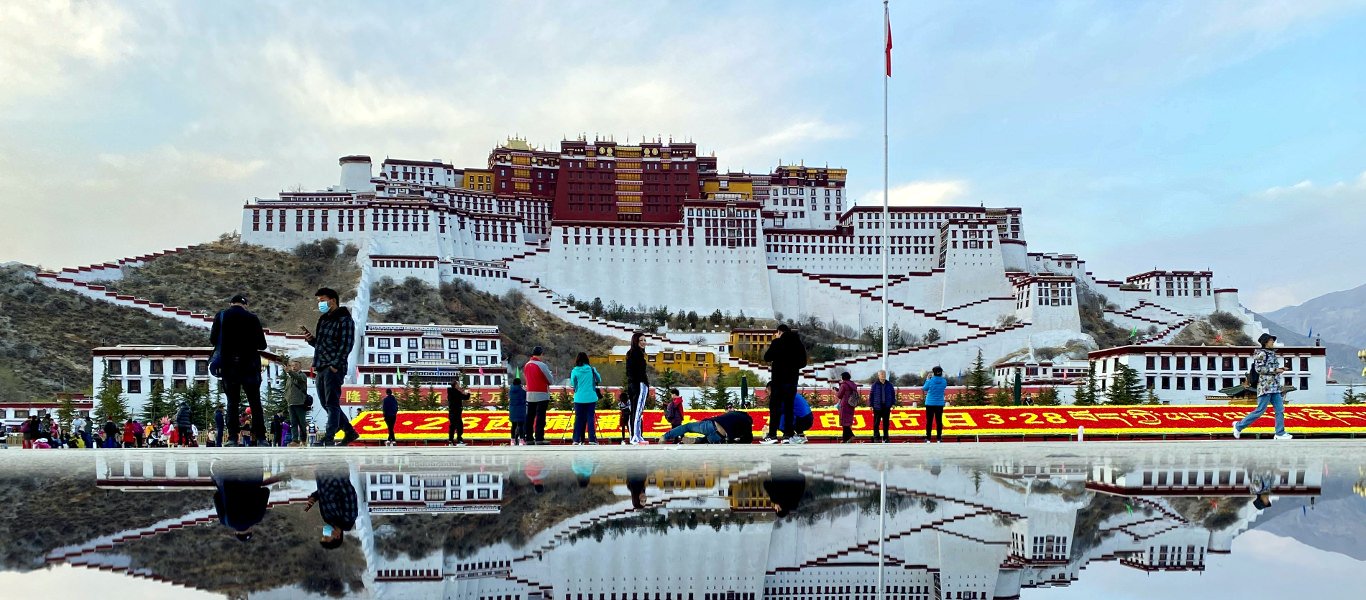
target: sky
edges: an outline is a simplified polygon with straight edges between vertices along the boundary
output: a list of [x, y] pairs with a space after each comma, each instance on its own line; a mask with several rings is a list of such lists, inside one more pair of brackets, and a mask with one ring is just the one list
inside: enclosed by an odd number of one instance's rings
[[[781, 161], [847, 167], [850, 194], [862, 203], [881, 203], [883, 30], [881, 2], [435, 2], [81, 2], [26, 0], [0, 5], [0, 260], [56, 267], [93, 263], [209, 240], [240, 227], [242, 203], [287, 189], [319, 189], [338, 183], [337, 157], [349, 154], [444, 160], [460, 166], [485, 166], [490, 148], [512, 134], [555, 149], [564, 136], [691, 139], [718, 156], [721, 168], [767, 172]], [[895, 68], [889, 87], [889, 184], [893, 203], [1019, 206], [1030, 251], [1078, 254], [1099, 278], [1117, 278], [1154, 269], [1214, 269], [1216, 286], [1240, 288], [1245, 306], [1264, 312], [1366, 282], [1358, 232], [1366, 219], [1366, 0], [1089, 2], [891, 1]]]

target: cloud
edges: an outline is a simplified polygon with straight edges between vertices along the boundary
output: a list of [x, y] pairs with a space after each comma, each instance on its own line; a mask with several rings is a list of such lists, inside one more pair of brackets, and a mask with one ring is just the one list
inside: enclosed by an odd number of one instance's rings
[[1362, 172], [1355, 180], [1338, 181], [1324, 186], [1316, 185], [1310, 180], [1303, 180], [1290, 186], [1274, 186], [1249, 197], [1249, 200], [1268, 202], [1295, 203], [1331, 203], [1359, 197], [1366, 193], [1366, 172]]
[[26, 96], [39, 96], [62, 88], [74, 78], [91, 68], [105, 68], [128, 57], [134, 49], [128, 38], [133, 22], [122, 8], [106, 2], [75, 2], [67, 0], [0, 2], [0, 83], [0, 102], [13, 101]]
[[[915, 181], [898, 185], [889, 189], [889, 206], [936, 206], [953, 205], [961, 198], [967, 195], [969, 186], [967, 182], [962, 180], [939, 180], [935, 181]], [[883, 192], [878, 190], [866, 193], [858, 202], [860, 206], [881, 206], [883, 201]]]

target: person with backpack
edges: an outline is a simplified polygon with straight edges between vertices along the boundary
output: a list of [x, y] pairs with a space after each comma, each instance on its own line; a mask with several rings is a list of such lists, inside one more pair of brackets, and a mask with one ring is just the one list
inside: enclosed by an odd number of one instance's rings
[[853, 426], [855, 422], [855, 410], [859, 401], [857, 386], [852, 380], [850, 374], [846, 371], [841, 373], [841, 382], [836, 386], [837, 408], [839, 423], [842, 428], [842, 434], [841, 443], [849, 443], [854, 439]]
[[872, 383], [869, 398], [869, 405], [873, 415], [873, 428], [872, 439], [874, 443], [886, 443], [890, 441], [889, 434], [890, 414], [897, 401], [895, 386], [887, 378], [886, 370], [880, 370]]
[[617, 395], [619, 414], [619, 430], [621, 437], [621, 445], [627, 445], [631, 436], [631, 427], [634, 413], [629, 393], [624, 389]]
[[[230, 307], [218, 313], [211, 328], [210, 341], [215, 348], [216, 364], [211, 361], [210, 367], [220, 379], [221, 388], [227, 396], [228, 413], [235, 416], [239, 413], [243, 391], [253, 416], [250, 425], [253, 440], [265, 440], [265, 424], [261, 406], [261, 351], [267, 348], [263, 328], [257, 316], [247, 310], [248, 298], [243, 294], [236, 294], [230, 300]], [[240, 424], [234, 419], [228, 423], [228, 446], [236, 446]]]
[[[303, 372], [299, 361], [290, 361], [285, 372], [285, 398], [288, 408], [289, 420], [289, 429], [292, 435], [288, 446], [304, 446], [303, 434], [306, 429], [308, 412], [311, 407], [311, 398], [308, 394], [308, 386], [307, 375]], [[221, 426], [221, 411], [216, 416], [216, 425]]]
[[570, 374], [570, 384], [574, 392], [573, 402], [574, 410], [573, 435], [572, 441], [574, 445], [583, 445], [586, 431], [587, 444], [597, 445], [596, 434], [595, 411], [598, 400], [598, 387], [602, 381], [600, 373], [590, 365], [587, 353], [581, 352], [576, 356], [575, 367]]
[[930, 443], [931, 430], [932, 426], [937, 427], [937, 443], [942, 443], [943, 421], [943, 412], [946, 404], [945, 393], [947, 382], [943, 375], [942, 367], [937, 366], [932, 369], [932, 376], [926, 380], [922, 387], [925, 395], [924, 404], [926, 417], [925, 426], [925, 442]]
[[528, 414], [527, 425], [527, 440], [536, 445], [544, 445], [546, 421], [550, 398], [550, 386], [554, 379], [551, 369], [542, 359], [543, 347], [535, 346], [523, 369], [527, 399]]
[[182, 401], [179, 405], [176, 415], [176, 429], [180, 444], [187, 447], [192, 445], [193, 435], [192, 428], [193, 430], [191, 407], [187, 401]]
[[1265, 413], [1269, 405], [1274, 406], [1275, 416], [1275, 440], [1289, 440], [1294, 437], [1284, 430], [1284, 405], [1280, 375], [1286, 371], [1274, 347], [1277, 338], [1272, 334], [1263, 333], [1258, 339], [1258, 349], [1254, 351], [1251, 368], [1246, 376], [1248, 387], [1257, 389], [1258, 407], [1243, 419], [1232, 426], [1234, 439], [1239, 438], [1242, 432]]
[[457, 375], [451, 380], [447, 395], [448, 429], [448, 446], [465, 446], [463, 439], [464, 424], [463, 419], [463, 412], [466, 403], [470, 398], [470, 393], [464, 389], [463, 375]]
[[683, 404], [683, 400], [678, 390], [675, 388], [667, 390], [671, 398], [665, 407], [664, 414], [665, 419], [669, 422], [671, 429], [676, 428], [682, 425], [685, 419]]
[[510, 426], [511, 446], [525, 445], [527, 438], [526, 422], [527, 412], [527, 391], [523, 388], [521, 378], [513, 378], [508, 393], [508, 407]]
[[626, 390], [632, 399], [631, 406], [633, 411], [631, 423], [631, 443], [635, 445], [642, 445], [650, 443], [644, 438], [642, 428], [644, 411], [649, 392], [647, 373], [646, 341], [642, 332], [637, 332], [632, 335], [630, 349], [626, 352], [625, 363], [627, 382]]

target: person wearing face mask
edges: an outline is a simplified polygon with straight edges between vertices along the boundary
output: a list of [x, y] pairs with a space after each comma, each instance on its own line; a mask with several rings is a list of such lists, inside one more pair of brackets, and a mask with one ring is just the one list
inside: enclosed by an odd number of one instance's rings
[[235, 417], [240, 413], [242, 395], [244, 391], [252, 417], [250, 428], [253, 440], [264, 440], [265, 428], [262, 412], [260, 388], [261, 384], [261, 363], [260, 352], [267, 347], [263, 328], [258, 318], [247, 310], [248, 298], [242, 294], [236, 294], [230, 300], [231, 306], [218, 314], [214, 321], [210, 334], [211, 342], [218, 349], [221, 361], [218, 367], [221, 387], [227, 397], [228, 414], [234, 416], [228, 422], [228, 440], [225, 446], [237, 446], [240, 425]]
[[323, 523], [320, 541], [322, 548], [330, 550], [340, 548], [344, 541], [344, 532], [354, 529], [358, 513], [358, 499], [356, 490], [351, 482], [347, 468], [342, 465], [328, 465], [317, 470], [315, 476], [317, 490], [309, 496], [305, 506], [305, 512], [310, 511], [317, 504]]
[[321, 288], [315, 293], [321, 315], [318, 320], [316, 333], [302, 327], [305, 339], [315, 350], [313, 365], [316, 372], [316, 389], [321, 402], [328, 415], [328, 420], [322, 444], [331, 446], [338, 431], [344, 432], [344, 436], [339, 445], [346, 446], [360, 437], [340, 408], [341, 386], [347, 371], [349, 356], [354, 343], [355, 323], [347, 308], [339, 305], [339, 294], [331, 288]]

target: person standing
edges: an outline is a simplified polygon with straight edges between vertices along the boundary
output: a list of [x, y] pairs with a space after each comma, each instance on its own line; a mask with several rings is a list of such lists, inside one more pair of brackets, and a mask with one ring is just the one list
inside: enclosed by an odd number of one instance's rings
[[[297, 361], [290, 361], [285, 372], [285, 398], [289, 413], [289, 420], [291, 436], [289, 446], [302, 446], [307, 423], [307, 415], [311, 402], [307, 393], [308, 389], [307, 375], [301, 370], [301, 364]], [[216, 413], [216, 423], [220, 415]]]
[[136, 419], [132, 420], [135, 432], [135, 447], [141, 448], [146, 447], [145, 440], [145, 430], [142, 424]]
[[112, 419], [107, 419], [102, 427], [104, 434], [103, 448], [119, 448], [118, 438], [119, 434], [119, 429]]
[[879, 370], [871, 387], [869, 398], [869, 405], [873, 414], [873, 442], [889, 443], [890, 412], [897, 402], [895, 386], [887, 379], [886, 370]]
[[123, 431], [122, 444], [124, 448], [136, 447], [136, 428], [132, 420], [129, 419], [124, 422]]
[[[803, 444], [808, 442], [804, 433], [814, 425], [814, 416], [807, 400], [800, 392], [793, 397], [793, 414], [795, 418], [795, 423], [791, 429], [794, 433], [781, 443], [785, 444]], [[780, 421], [779, 425], [784, 431], [788, 430], [786, 423]], [[765, 385], [771, 397], [772, 393], [771, 384]], [[784, 415], [781, 419], [787, 419]]]
[[554, 378], [549, 366], [542, 360], [543, 348], [536, 345], [523, 370], [528, 404], [527, 436], [535, 445], [545, 445], [546, 416], [550, 399], [550, 386]]
[[1286, 371], [1274, 348], [1277, 337], [1264, 332], [1258, 339], [1258, 349], [1254, 351], [1249, 379], [1252, 373], [1256, 373], [1255, 384], [1258, 401], [1257, 408], [1243, 419], [1232, 426], [1234, 439], [1240, 438], [1241, 432], [1265, 413], [1269, 405], [1274, 406], [1275, 422], [1275, 440], [1289, 440], [1294, 437], [1284, 430], [1284, 403], [1280, 375]]
[[520, 378], [513, 378], [508, 393], [508, 406], [510, 426], [511, 445], [525, 445], [527, 437], [526, 423], [527, 413], [527, 393]]
[[337, 433], [343, 431], [344, 437], [337, 445], [346, 446], [358, 439], [359, 435], [344, 415], [340, 406], [341, 386], [346, 374], [350, 355], [354, 342], [355, 324], [348, 309], [340, 305], [338, 293], [330, 288], [320, 288], [315, 293], [318, 309], [321, 314], [317, 323], [317, 333], [310, 332], [306, 327], [302, 328], [306, 341], [315, 348], [313, 364], [316, 374], [317, 395], [328, 415], [328, 421], [321, 444], [331, 446]]
[[[220, 312], [215, 319], [210, 334], [210, 341], [217, 349], [219, 360], [215, 373], [220, 379], [220, 385], [228, 400], [228, 413], [234, 416], [240, 414], [242, 394], [245, 390], [248, 405], [252, 410], [253, 418], [251, 425], [252, 438], [259, 441], [265, 439], [265, 428], [261, 407], [260, 387], [261, 383], [261, 364], [260, 351], [267, 349], [263, 328], [257, 316], [247, 310], [248, 300], [244, 294], [236, 294], [230, 300], [230, 307]], [[228, 425], [228, 446], [237, 446], [239, 425], [235, 417]]]
[[464, 424], [463, 419], [463, 412], [466, 403], [470, 397], [470, 393], [464, 389], [463, 375], [456, 375], [451, 379], [447, 394], [448, 432], [448, 445], [462, 447], [466, 445], [463, 439]]
[[73, 438], [80, 439], [83, 444], [82, 448], [89, 448], [91, 444], [90, 438], [86, 435], [86, 420], [78, 414], [73, 420], [71, 424], [71, 433]]
[[853, 426], [855, 422], [855, 410], [858, 403], [858, 394], [857, 385], [853, 382], [849, 373], [846, 371], [841, 373], [841, 380], [836, 388], [837, 408], [839, 423], [842, 428], [842, 434], [841, 443], [849, 443], [854, 439]]
[[779, 423], [783, 424], [783, 437], [788, 440], [794, 437], [795, 417], [795, 399], [800, 371], [807, 365], [807, 352], [798, 334], [785, 324], [779, 324], [774, 338], [765, 353], [763, 359], [771, 364], [769, 404], [769, 432], [761, 443], [766, 444], [778, 443]]
[[627, 391], [630, 395], [633, 412], [631, 423], [631, 443], [637, 445], [648, 444], [643, 435], [642, 427], [645, 404], [648, 398], [649, 390], [647, 374], [647, 360], [645, 351], [646, 341], [642, 332], [635, 332], [631, 339], [631, 348], [626, 352], [625, 363], [627, 382]]
[[285, 420], [282, 414], [278, 412], [272, 415], [270, 423], [271, 431], [271, 435], [273, 439], [273, 445], [279, 447], [284, 445], [283, 436], [283, 426]]
[[386, 426], [388, 437], [385, 444], [389, 446], [396, 445], [394, 429], [397, 420], [399, 407], [398, 402], [391, 389], [385, 389], [385, 395], [382, 399], [381, 406], [382, 413]]
[[598, 396], [597, 388], [601, 383], [601, 374], [589, 362], [587, 354], [581, 351], [576, 357], [575, 368], [571, 371], [570, 384], [574, 392], [573, 402], [574, 410], [573, 435], [572, 441], [574, 445], [582, 445], [585, 440], [585, 431], [588, 444], [597, 445], [596, 434], [595, 412]]
[[188, 401], [182, 401], [178, 407], [176, 415], [176, 428], [179, 441], [182, 446], [188, 447], [192, 445], [193, 435], [192, 412]]
[[671, 429], [676, 428], [682, 425], [685, 419], [683, 400], [678, 390], [675, 388], [668, 390], [670, 399], [665, 408], [665, 418], [669, 422]]
[[947, 382], [943, 376], [942, 367], [937, 366], [932, 369], [932, 376], [926, 380], [922, 387], [924, 392], [925, 422], [925, 442], [930, 443], [931, 429], [933, 425], [937, 430], [937, 442], [942, 444], [943, 424], [943, 414], [946, 403], [945, 394]]
[[225, 428], [225, 417], [222, 405], [215, 408], [214, 417], [215, 441], [215, 446], [222, 447], [224, 443]]
[[94, 417], [93, 415], [84, 421], [82, 436], [86, 444], [86, 448], [94, 448], [94, 435], [93, 426]]

